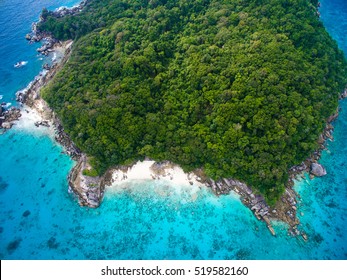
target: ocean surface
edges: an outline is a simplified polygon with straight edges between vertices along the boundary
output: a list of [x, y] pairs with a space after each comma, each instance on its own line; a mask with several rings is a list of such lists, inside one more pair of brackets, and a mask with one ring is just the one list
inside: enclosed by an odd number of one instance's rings
[[[66, 176], [74, 163], [52, 139], [52, 131], [42, 128], [38, 129], [28, 122], [21, 122], [11, 130], [0, 136], [0, 259], [7, 259], [347, 259], [347, 168], [347, 104], [346, 100], [341, 103], [341, 115], [335, 123], [334, 141], [328, 143], [328, 149], [323, 154], [321, 161], [328, 171], [328, 176], [311, 180], [307, 177], [295, 184], [300, 196], [298, 214], [302, 222], [301, 227], [308, 233], [309, 241], [288, 236], [285, 224], [275, 223], [276, 237], [272, 237], [264, 223], [257, 220], [248, 208], [243, 206], [236, 194], [219, 197], [214, 196], [208, 188], [176, 186], [160, 181], [128, 182], [117, 188], [107, 189], [103, 203], [99, 209], [82, 208], [68, 191]], [[23, 36], [30, 31], [31, 23], [37, 20], [42, 7], [55, 8], [63, 5], [72, 6], [79, 1], [47, 0], [0, 0], [0, 94], [3, 102], [15, 104], [14, 97], [16, 91], [25, 87], [38, 74], [44, 61], [48, 59], [37, 56], [36, 49], [39, 45], [29, 45]], [[322, 20], [330, 33], [347, 55], [347, 0], [323, 0], [320, 11]], [[19, 61], [28, 61], [27, 65], [17, 70], [12, 66]]]

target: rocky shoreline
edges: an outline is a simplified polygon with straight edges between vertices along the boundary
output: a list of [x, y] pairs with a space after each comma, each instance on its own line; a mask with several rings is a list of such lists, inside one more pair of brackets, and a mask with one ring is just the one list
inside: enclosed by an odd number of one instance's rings
[[[25, 38], [31, 43], [43, 42], [42, 46], [37, 49], [38, 52], [46, 56], [59, 50], [63, 56], [61, 61], [53, 61], [53, 65], [43, 64], [43, 69], [25, 89], [16, 93], [16, 99], [21, 105], [25, 105], [35, 110], [40, 116], [42, 120], [35, 122], [35, 127], [44, 126], [49, 127], [52, 125], [55, 129], [55, 141], [63, 146], [66, 154], [78, 162], [68, 175], [69, 191], [75, 194], [81, 206], [86, 206], [94, 208], [99, 206], [103, 196], [104, 182], [103, 177], [91, 177], [83, 175], [83, 171], [88, 165], [87, 160], [87, 156], [80, 151], [70, 138], [68, 134], [65, 132], [61, 122], [53, 111], [48, 105], [40, 96], [40, 92], [41, 88], [47, 85], [68, 60], [70, 56], [73, 42], [71, 41], [61, 42], [53, 37], [50, 33], [40, 31], [37, 27], [40, 22], [45, 20], [44, 15], [41, 14], [39, 22], [33, 23], [31, 33], [27, 34]], [[21, 116], [21, 109], [13, 107], [6, 111], [1, 105], [0, 112], [0, 127], [5, 131], [11, 128]], [[62, 17], [68, 15], [75, 15], [81, 12], [88, 2], [84, 0], [77, 5], [71, 8], [62, 7], [50, 12], [46, 10], [46, 16], [49, 15], [56, 17]]]
[[1, 128], [5, 131], [12, 128], [12, 127], [15, 123], [21, 116], [21, 110], [18, 108], [13, 107], [8, 110], [6, 109], [1, 105], [0, 106], [0, 128]]
[[[46, 102], [41, 98], [40, 93], [41, 88], [47, 85], [68, 60], [71, 53], [73, 42], [69, 41], [64, 42], [56, 41], [48, 51], [53, 52], [59, 49], [63, 52], [63, 57], [61, 61], [53, 63], [48, 70], [44, 70], [38, 75], [34, 79], [25, 89], [17, 92], [16, 99], [19, 103], [25, 105], [34, 110], [40, 115], [41, 120], [34, 123], [36, 127], [43, 126], [48, 127], [53, 126], [55, 130], [54, 140], [63, 146], [66, 154], [70, 156], [74, 160], [78, 162], [68, 175], [69, 188], [69, 192], [73, 192], [78, 199], [80, 205], [95, 208], [99, 206], [103, 196], [103, 192], [105, 185], [101, 177], [91, 177], [83, 175], [83, 170], [87, 168], [87, 157], [77, 147], [64, 130], [63, 126], [59, 119]], [[4, 118], [0, 118], [0, 123], [4, 129], [10, 129], [21, 116], [21, 109], [13, 107], [9, 110], [4, 112], [0, 111]]]
[[81, 12], [86, 5], [88, 0], [83, 0], [77, 5], [71, 8], [63, 7], [58, 8], [54, 11], [48, 11], [47, 9], [43, 9], [42, 13], [41, 13], [39, 21], [32, 24], [32, 31], [24, 37], [31, 43], [41, 42], [44, 41], [41, 47], [36, 50], [46, 56], [53, 51], [54, 47], [58, 40], [52, 37], [50, 33], [42, 31], [38, 29], [38, 25], [42, 22], [44, 22], [48, 16], [59, 18], [69, 15], [72, 16], [76, 15]]
[[[258, 193], [254, 192], [251, 187], [240, 181], [230, 178], [223, 178], [222, 180], [216, 181], [206, 177], [202, 169], [197, 170], [192, 173], [187, 175], [188, 178], [194, 176], [197, 181], [210, 188], [217, 196], [222, 195], [226, 195], [233, 191], [239, 195], [242, 202], [246, 206], [254, 213], [258, 220], [262, 220], [266, 223], [268, 228], [272, 235], [276, 235], [275, 231], [272, 226], [271, 221], [275, 220], [285, 222], [289, 227], [288, 234], [292, 236], [300, 236], [306, 241], [308, 237], [305, 231], [299, 228], [300, 222], [297, 213], [297, 201], [300, 196], [293, 189], [295, 179], [303, 176], [305, 172], [309, 173], [311, 179], [326, 175], [326, 171], [324, 167], [318, 163], [322, 152], [326, 147], [326, 140], [333, 140], [333, 127], [331, 123], [338, 117], [339, 108], [336, 113], [328, 118], [325, 128], [318, 141], [319, 147], [313, 154], [300, 164], [289, 169], [289, 179], [286, 185], [285, 191], [282, 196], [278, 201], [275, 206], [271, 207], [267, 204], [264, 197]], [[106, 186], [110, 186], [113, 182], [112, 177], [112, 173], [116, 170], [121, 170], [126, 173], [133, 165], [123, 166], [115, 168], [111, 168], [101, 177], [97, 177], [94, 185], [101, 189], [98, 194], [103, 194]], [[152, 180], [161, 178], [167, 168], [171, 168], [176, 165], [167, 161], [155, 163], [155, 175]], [[84, 157], [81, 164], [75, 167], [81, 175], [84, 168], [87, 164], [87, 158]], [[347, 89], [341, 94], [340, 99], [347, 97]], [[84, 197], [84, 203], [79, 204], [90, 206]], [[305, 213], [300, 213], [301, 217]], [[98, 197], [102, 199], [102, 195]], [[92, 207], [96, 206], [95, 203]]]
[[[66, 49], [67, 53], [63, 56], [67, 59], [71, 51], [70, 47], [63, 46], [63, 43], [51, 36], [51, 34], [46, 32], [40, 31], [37, 27], [40, 22], [44, 21], [46, 16], [48, 15], [59, 18], [68, 15], [75, 15], [81, 12], [87, 4], [87, 0], [83, 0], [77, 5], [71, 8], [61, 7], [52, 12], [45, 9], [47, 15], [41, 14], [39, 22], [33, 23], [31, 32], [24, 37], [31, 43], [43, 42], [42, 46], [37, 49], [38, 52], [46, 56], [60, 48]], [[43, 65], [43, 69], [49, 72], [42, 72], [23, 90], [16, 93], [16, 98], [20, 103], [29, 105], [30, 108], [33, 104], [29, 104], [38, 97], [39, 87], [43, 86], [54, 76], [57, 71], [58, 63], [54, 62], [52, 66], [47, 64]], [[2, 128], [4, 132], [12, 127], [21, 116], [21, 109], [12, 106], [9, 110], [5, 109], [6, 104], [0, 104], [0, 129]], [[47, 127], [47, 123], [45, 122], [38, 123], [37, 126], [43, 125]], [[28, 95], [32, 95], [34, 91], [37, 96], [32, 96], [26, 100]], [[58, 136], [58, 138], [67, 138], [64, 136]], [[63, 65], [66, 61], [63, 62], [58, 64]]]
[[[64, 54], [62, 60], [46, 67], [29, 85], [26, 89], [17, 93], [17, 100], [36, 110], [42, 117], [42, 121], [36, 123], [37, 126], [49, 126], [51, 122], [55, 129], [55, 140], [65, 148], [67, 154], [77, 162], [68, 175], [69, 191], [75, 194], [78, 199], [80, 205], [95, 208], [99, 206], [102, 201], [106, 186], [110, 186], [113, 182], [112, 175], [115, 168], [110, 168], [103, 176], [97, 177], [84, 176], [84, 170], [89, 169], [88, 158], [76, 146], [65, 131], [60, 121], [48, 105], [40, 96], [40, 89], [47, 84], [68, 60], [72, 49], [72, 41], [60, 42], [53, 38], [49, 34], [38, 31], [34, 23], [32, 34], [28, 34], [26, 38], [32, 42], [43, 40], [47, 43], [37, 50], [45, 55], [54, 51], [58, 48], [63, 49]], [[279, 201], [272, 208], [267, 204], [263, 196], [253, 191], [249, 186], [235, 179], [227, 178], [217, 181], [207, 178], [202, 170], [197, 170], [193, 173], [199, 182], [210, 188], [217, 195], [225, 195], [233, 191], [240, 195], [241, 200], [254, 214], [260, 220], [264, 221], [272, 234], [276, 234], [271, 224], [272, 220], [282, 221], [289, 225], [289, 234], [293, 236], [301, 236], [304, 240], [308, 239], [306, 233], [298, 228], [300, 222], [297, 216], [297, 200], [299, 196], [293, 189], [295, 177], [302, 176], [304, 172], [309, 172], [311, 179], [315, 176], [324, 176], [327, 172], [318, 162], [327, 140], [333, 138], [332, 133], [334, 128], [331, 124], [338, 116], [338, 109], [335, 114], [328, 118], [326, 126], [318, 141], [319, 147], [310, 157], [300, 164], [289, 169], [289, 179], [284, 193]], [[10, 129], [16, 119], [20, 118], [20, 111], [17, 107], [6, 111], [0, 108], [0, 127]], [[155, 164], [156, 176], [152, 179], [159, 179], [164, 169], [175, 164], [166, 161]], [[65, 8], [52, 12], [58, 17], [71, 13]], [[86, 4], [84, 0], [72, 13], [79, 13]], [[122, 166], [117, 168], [126, 171], [132, 166]], [[347, 95], [347, 88], [340, 97], [344, 99]]]
[[[214, 181], [206, 177], [201, 169], [194, 172], [199, 182], [210, 188], [217, 195], [225, 195], [233, 191], [240, 195], [241, 200], [245, 206], [249, 208], [259, 220], [263, 220], [272, 234], [276, 234], [271, 224], [271, 220], [277, 220], [282, 221], [289, 225], [289, 234], [293, 236], [301, 235], [304, 240], [309, 239], [303, 230], [298, 229], [300, 222], [297, 216], [297, 201], [298, 195], [293, 188], [295, 178], [305, 172], [310, 173], [310, 177], [317, 176], [322, 176], [326, 174], [325, 169], [318, 162], [327, 139], [332, 139], [333, 126], [331, 124], [338, 116], [338, 110], [335, 114], [328, 118], [326, 126], [322, 134], [319, 138], [319, 149], [301, 164], [293, 167], [289, 170], [290, 178], [287, 184], [285, 192], [281, 198], [273, 208], [267, 205], [264, 197], [259, 194], [253, 192], [251, 188], [242, 182], [229, 178], [225, 178], [218, 181]], [[18, 93], [17, 99], [32, 108], [38, 111], [44, 120], [39, 125], [46, 125], [48, 121], [51, 121], [56, 129], [56, 133], [55, 140], [66, 148], [67, 154], [77, 161], [77, 164], [73, 167], [68, 176], [69, 186], [69, 191], [75, 194], [78, 199], [80, 205], [95, 208], [99, 206], [102, 201], [104, 193], [106, 187], [112, 185], [112, 175], [114, 168], [110, 168], [103, 176], [97, 177], [84, 176], [83, 171], [88, 168], [88, 157], [78, 149], [68, 135], [64, 131], [62, 124], [43, 99], [40, 98], [39, 91], [42, 86], [46, 85], [67, 60], [71, 52], [72, 42], [68, 42], [63, 60], [58, 64], [54, 64], [47, 73], [36, 78], [26, 90]], [[167, 162], [156, 163], [156, 172], [159, 175], [152, 179], [158, 179], [161, 173], [168, 165], [172, 166], [175, 164]], [[126, 172], [132, 165], [118, 167]], [[347, 96], [347, 89], [341, 96], [341, 98]]]

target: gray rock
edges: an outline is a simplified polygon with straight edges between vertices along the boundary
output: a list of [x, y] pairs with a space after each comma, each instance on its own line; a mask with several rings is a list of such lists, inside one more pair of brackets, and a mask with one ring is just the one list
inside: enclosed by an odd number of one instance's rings
[[2, 128], [6, 129], [10, 129], [12, 127], [12, 123], [8, 122], [3, 122], [2, 124]]
[[345, 89], [345, 91], [341, 94], [341, 98], [346, 98], [347, 96], [347, 89]]
[[316, 176], [319, 177], [326, 175], [327, 173], [324, 167], [321, 165], [317, 163], [312, 163], [311, 169], [311, 173]]

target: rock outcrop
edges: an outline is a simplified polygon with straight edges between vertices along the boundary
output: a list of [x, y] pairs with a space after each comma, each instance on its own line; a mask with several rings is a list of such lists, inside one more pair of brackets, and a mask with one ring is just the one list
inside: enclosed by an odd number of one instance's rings
[[0, 128], [7, 130], [11, 128], [13, 126], [14, 122], [18, 120], [21, 116], [21, 112], [19, 108], [12, 107], [9, 109], [8, 110], [0, 106]]
[[87, 166], [87, 159], [85, 155], [82, 155], [78, 161], [76, 165], [71, 171], [68, 176], [69, 185], [69, 189], [76, 195], [81, 206], [87, 206], [93, 208], [95, 208], [99, 206], [102, 200], [104, 193], [105, 186], [101, 177], [92, 177], [83, 175], [83, 170], [85, 170]]
[[88, 0], [84, 0], [77, 5], [71, 8], [63, 7], [58, 8], [54, 11], [49, 11], [45, 9], [40, 16], [40, 21], [32, 24], [32, 29], [31, 33], [26, 34], [25, 38], [31, 43], [35, 43], [37, 42], [44, 41], [41, 47], [38, 48], [37, 51], [46, 56], [51, 52], [54, 51], [54, 47], [59, 41], [53, 37], [51, 33], [39, 30], [38, 26], [41, 22], [45, 22], [48, 16], [59, 18], [69, 15], [73, 16], [81, 12], [86, 5]]
[[[296, 193], [290, 188], [286, 190], [281, 199], [274, 207], [270, 207], [266, 202], [264, 197], [258, 193], [254, 193], [252, 189], [244, 183], [234, 179], [227, 179], [225, 178], [219, 181], [215, 181], [208, 179], [202, 182], [211, 188], [216, 195], [224, 195], [233, 191], [240, 195], [241, 200], [245, 206], [249, 208], [259, 220], [262, 220], [266, 223], [268, 228], [272, 235], [276, 234], [271, 224], [271, 220], [280, 220], [286, 222], [290, 227], [290, 233], [293, 235], [299, 235], [302, 233], [296, 229], [299, 222], [296, 216], [296, 208], [292, 208], [296, 206]], [[201, 174], [199, 174], [202, 178]]]
[[[48, 11], [49, 15], [53, 16], [57, 18], [61, 18], [67, 16], [67, 15], [71, 15], [72, 16], [77, 14], [80, 13], [87, 3], [87, 0], [83, 0], [85, 1], [81, 1], [78, 5], [76, 5], [70, 8], [65, 7], [61, 7], [59, 8], [54, 11], [49, 12]], [[45, 19], [41, 16], [40, 20], [44, 20]]]
[[2, 128], [6, 129], [10, 129], [12, 127], [13, 123], [9, 122], [3, 122], [2, 124]]
[[317, 163], [312, 163], [311, 168], [311, 174], [313, 174], [313, 175], [318, 177], [325, 176], [327, 173], [325, 169], [321, 164]]

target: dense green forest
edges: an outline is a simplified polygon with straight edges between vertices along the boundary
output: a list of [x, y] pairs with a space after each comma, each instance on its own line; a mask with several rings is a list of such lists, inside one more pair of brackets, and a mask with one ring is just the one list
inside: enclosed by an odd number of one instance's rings
[[51, 32], [58, 39], [73, 39], [75, 42], [71, 58], [42, 94], [61, 119], [66, 130], [78, 146], [92, 158], [91, 162], [97, 173], [101, 174], [111, 166], [126, 164], [145, 157], [149, 157], [158, 161], [168, 160], [181, 165], [187, 172], [202, 167], [207, 175], [215, 179], [232, 177], [244, 181], [265, 195], [270, 203], [274, 202], [284, 189], [284, 184], [288, 179], [287, 171], [292, 165], [300, 163], [317, 147], [317, 140], [324, 127], [326, 119], [334, 112], [338, 104], [338, 95], [347, 84], [347, 64], [343, 55], [324, 28], [317, 15], [316, 0], [198, 0], [194, 1], [182, 0], [91, 0], [79, 15], [56, 18], [46, 11], [39, 29]]

